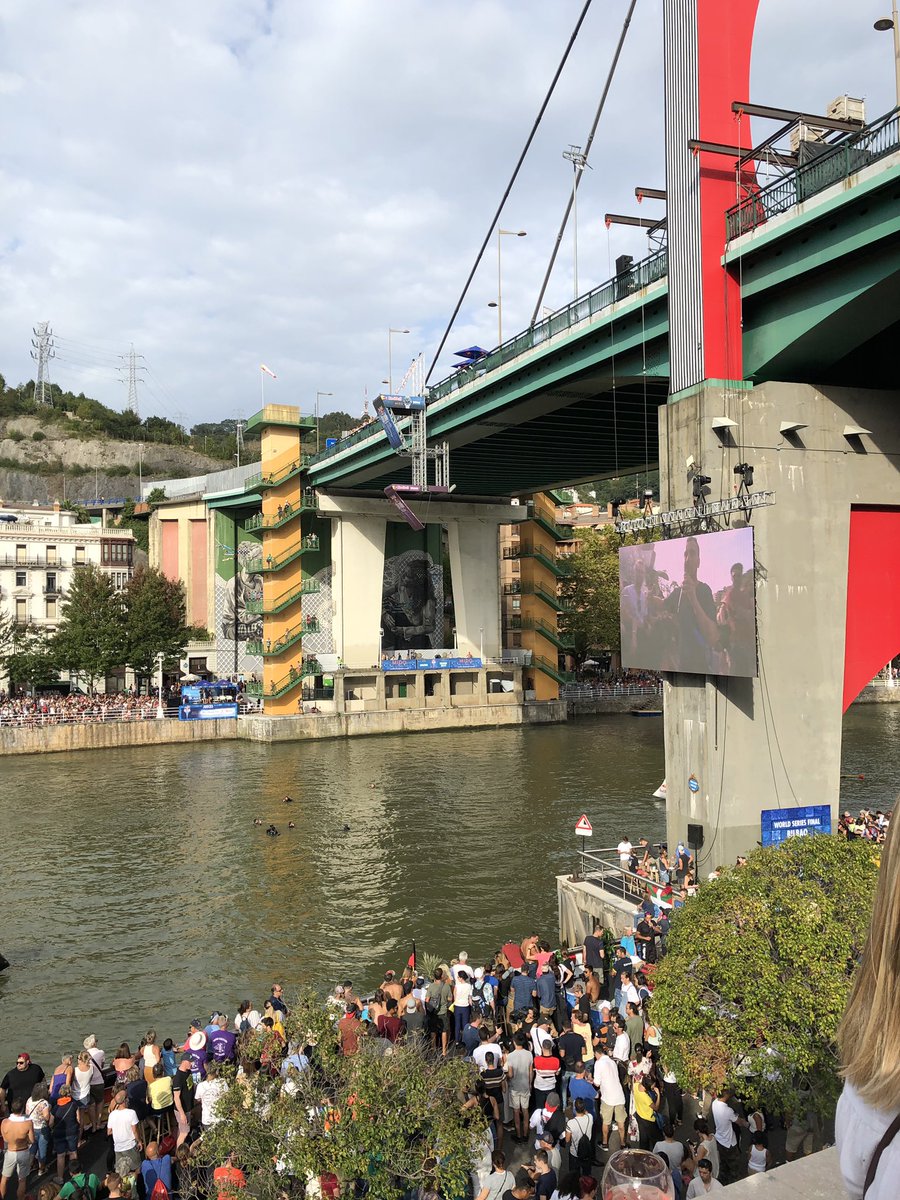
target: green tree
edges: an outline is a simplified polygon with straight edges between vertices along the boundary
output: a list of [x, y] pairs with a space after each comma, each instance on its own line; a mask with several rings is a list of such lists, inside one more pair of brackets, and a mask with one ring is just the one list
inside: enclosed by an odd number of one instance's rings
[[2, 658], [12, 684], [25, 685], [30, 689], [54, 682], [59, 678], [52, 642], [47, 630], [36, 626], [16, 626], [11, 644]]
[[[463, 1092], [475, 1082], [474, 1066], [460, 1059], [445, 1059], [401, 1042], [388, 1057], [372, 1053], [363, 1039], [359, 1052], [348, 1057], [339, 1054], [333, 1016], [325, 1012], [320, 999], [308, 992], [299, 998], [288, 1021], [288, 1040], [315, 1046], [315, 1067], [296, 1076], [296, 1094], [286, 1094], [279, 1081], [258, 1076], [259, 1103], [248, 1103], [246, 1089], [234, 1082], [218, 1104], [219, 1121], [204, 1134], [203, 1151], [206, 1161], [219, 1164], [230, 1151], [248, 1177], [248, 1192], [262, 1200], [270, 1200], [282, 1191], [286, 1175], [303, 1181], [330, 1171], [346, 1185], [365, 1179], [372, 1197], [398, 1197], [421, 1185], [431, 1186], [443, 1196], [463, 1195], [476, 1141], [484, 1133], [485, 1121], [478, 1107], [463, 1108]], [[282, 1175], [274, 1164], [285, 1164]]]
[[777, 1112], [813, 1107], [825, 1116], [832, 1112], [840, 1087], [835, 1035], [868, 929], [877, 872], [877, 854], [869, 844], [824, 835], [790, 840], [781, 846], [753, 851], [744, 867], [730, 869], [691, 898], [673, 920], [666, 954], [658, 970], [650, 1015], [662, 1027], [664, 1059], [687, 1090], [730, 1085], [751, 1105], [765, 1104]]
[[61, 612], [61, 621], [53, 641], [53, 650], [56, 661], [61, 668], [85, 677], [90, 691], [97, 681], [125, 662], [125, 624], [122, 598], [115, 590], [109, 576], [92, 563], [75, 569]]
[[571, 639], [573, 655], [579, 668], [595, 649], [619, 649], [619, 581], [618, 550], [622, 542], [612, 527], [605, 529], [579, 531], [580, 548], [566, 560], [570, 573], [562, 579], [561, 594], [571, 610], [560, 614], [559, 627]]
[[135, 571], [124, 592], [126, 619], [126, 660], [137, 673], [148, 674], [153, 670], [157, 654], [162, 653], [170, 666], [182, 656], [191, 633], [186, 623], [186, 602], [184, 585], [179, 581], [170, 580], [157, 569], [140, 567]]

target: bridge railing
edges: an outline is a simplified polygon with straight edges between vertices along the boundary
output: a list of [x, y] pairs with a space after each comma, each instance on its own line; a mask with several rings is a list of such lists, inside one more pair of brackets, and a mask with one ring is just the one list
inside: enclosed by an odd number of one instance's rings
[[[429, 402], [441, 399], [485, 374], [513, 360], [523, 353], [538, 346], [555, 335], [565, 331], [666, 276], [668, 272], [667, 249], [663, 247], [630, 268], [560, 309], [528, 329], [507, 340], [490, 353], [451, 375], [428, 390]], [[312, 462], [317, 463], [359, 442], [382, 433], [381, 425], [375, 422], [313, 456]]]
[[490, 353], [451, 375], [430, 389], [429, 396], [431, 401], [441, 399], [463, 386], [515, 359], [525, 352], [538, 346], [552, 337], [567, 330], [665, 276], [668, 272], [667, 249], [663, 247], [646, 258], [527, 329], [504, 342]]
[[871, 164], [900, 149], [900, 109], [895, 109], [857, 133], [850, 135], [808, 163], [804, 164], [766, 187], [754, 191], [726, 212], [726, 233], [729, 241], [758, 228], [774, 217], [795, 207], [799, 204]]

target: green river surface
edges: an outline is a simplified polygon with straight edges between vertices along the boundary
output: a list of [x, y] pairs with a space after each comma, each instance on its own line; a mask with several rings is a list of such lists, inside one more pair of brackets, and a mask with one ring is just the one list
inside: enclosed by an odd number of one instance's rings
[[[405, 735], [268, 746], [239, 742], [5, 758], [0, 768], [4, 879], [0, 948], [13, 965], [0, 975], [0, 1074], [23, 1048], [49, 1072], [62, 1051], [76, 1049], [91, 1031], [108, 1052], [124, 1039], [134, 1045], [148, 1028], [183, 1040], [189, 1019], [223, 1009], [231, 1017], [244, 997], [261, 1007], [273, 979], [284, 980], [288, 996], [303, 982], [326, 988], [347, 977], [360, 989], [373, 985], [387, 966], [403, 967], [415, 938], [418, 950], [448, 956], [465, 949], [475, 961], [531, 929], [557, 937], [555, 876], [573, 869], [576, 851], [573, 823], [586, 811], [594, 825], [593, 847], [614, 845], [622, 835], [665, 838], [665, 805], [651, 797], [664, 775], [661, 719], [622, 716], [590, 718], [547, 727]], [[896, 789], [900, 704], [856, 706], [844, 722], [844, 771], [867, 774], [864, 782], [845, 780], [843, 800], [850, 806], [891, 807]], [[277, 839], [252, 823], [256, 816], [281, 828]]]

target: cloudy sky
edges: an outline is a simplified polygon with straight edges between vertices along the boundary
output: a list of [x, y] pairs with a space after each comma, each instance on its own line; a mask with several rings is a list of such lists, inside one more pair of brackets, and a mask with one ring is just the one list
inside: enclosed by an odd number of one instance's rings
[[[0, 206], [0, 370], [11, 384], [32, 377], [31, 325], [47, 319], [58, 338], [52, 379], [121, 408], [125, 394], [113, 368], [132, 342], [148, 368], [141, 408], [188, 423], [250, 413], [259, 406], [261, 361], [278, 373], [265, 396], [312, 410], [317, 390], [334, 393], [321, 406], [358, 413], [388, 374], [388, 327], [411, 329], [394, 337], [394, 383], [417, 352], [430, 359], [584, 0], [30, 0], [3, 0], [0, 4]], [[894, 104], [891, 38], [871, 28], [890, 0], [762, 0], [754, 50], [752, 100], [816, 111], [842, 91], [865, 98], [870, 118]], [[579, 286], [583, 291], [609, 277], [616, 254], [647, 252], [640, 232], [604, 228], [604, 211], [635, 211], [634, 185], [662, 186], [661, 0], [640, 0], [579, 199]], [[626, 0], [596, 0], [502, 221], [505, 228], [527, 230], [527, 238], [503, 240], [504, 333], [508, 336], [528, 323], [572, 178], [561, 151], [585, 140], [627, 5]], [[447, 346], [496, 345], [496, 249], [484, 261]], [[545, 301], [555, 308], [573, 296], [573, 254], [567, 239]], [[452, 358], [445, 354], [431, 380], [445, 375]]]

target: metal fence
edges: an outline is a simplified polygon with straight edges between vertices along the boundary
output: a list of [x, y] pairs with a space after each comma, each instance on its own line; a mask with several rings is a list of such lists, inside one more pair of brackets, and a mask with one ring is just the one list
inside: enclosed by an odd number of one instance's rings
[[726, 232], [729, 241], [755, 229], [781, 213], [788, 211], [804, 201], [877, 161], [900, 149], [900, 110], [895, 109], [877, 121], [829, 148], [817, 157], [767, 186], [751, 193], [726, 212]]
[[657, 684], [637, 685], [592, 686], [583, 684], [565, 684], [561, 689], [561, 699], [606, 699], [631, 696], [638, 697], [643, 697], [662, 694], [662, 683]]
[[[112, 708], [94, 711], [30, 712], [6, 712], [0, 705], [0, 727], [37, 728], [52, 726], [106, 724], [121, 723], [134, 724], [157, 719], [158, 715], [156, 705], [145, 709], [135, 710], [127, 710], [120, 708]], [[178, 707], [164, 708], [165, 718], [178, 718]]]

